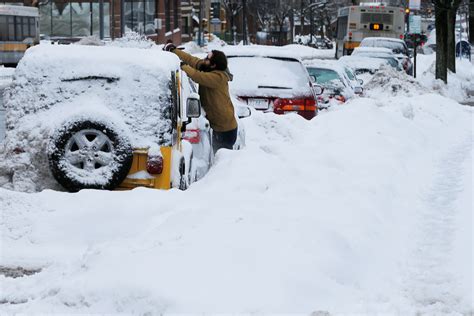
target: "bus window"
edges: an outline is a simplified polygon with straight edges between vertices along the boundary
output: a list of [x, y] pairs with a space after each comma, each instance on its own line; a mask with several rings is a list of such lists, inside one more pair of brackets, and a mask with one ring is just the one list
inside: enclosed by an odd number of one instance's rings
[[7, 40], [11, 41], [15, 41], [15, 30], [14, 17], [12, 16], [8, 16], [7, 19]]
[[8, 38], [7, 33], [8, 35], [7, 28], [7, 17], [5, 16], [0, 16], [0, 41], [6, 41]]
[[22, 41], [23, 39], [22, 25], [21, 20], [22, 22], [22, 17], [15, 17], [15, 39], [18, 41]]
[[37, 31], [36, 28], [36, 23], [35, 18], [31, 17], [28, 18], [29, 24], [29, 36], [35, 38], [36, 36]]

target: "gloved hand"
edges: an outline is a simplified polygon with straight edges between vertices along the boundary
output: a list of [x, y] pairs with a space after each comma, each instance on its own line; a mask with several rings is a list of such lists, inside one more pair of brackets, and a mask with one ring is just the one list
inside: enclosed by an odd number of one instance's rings
[[163, 48], [164, 51], [172, 52], [175, 48], [176, 50], [176, 46], [172, 43], [167, 43]]

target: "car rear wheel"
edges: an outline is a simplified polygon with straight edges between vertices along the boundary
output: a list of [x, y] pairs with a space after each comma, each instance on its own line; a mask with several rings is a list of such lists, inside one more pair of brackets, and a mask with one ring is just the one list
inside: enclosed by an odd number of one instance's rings
[[121, 137], [115, 129], [101, 122], [88, 121], [78, 121], [68, 124], [56, 133], [51, 140], [48, 153], [51, 172], [56, 180], [66, 189], [74, 192], [83, 189], [114, 189], [124, 180], [131, 166], [133, 155], [132, 147], [127, 138]]

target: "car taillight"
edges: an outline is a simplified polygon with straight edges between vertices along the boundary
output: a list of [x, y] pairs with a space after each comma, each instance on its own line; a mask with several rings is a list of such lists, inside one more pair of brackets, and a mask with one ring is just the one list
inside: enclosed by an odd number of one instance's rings
[[199, 143], [200, 141], [200, 130], [198, 129], [187, 129], [183, 134], [182, 138], [188, 141], [193, 144]]
[[146, 167], [147, 172], [151, 174], [161, 174], [163, 170], [163, 160], [162, 156], [148, 156]]
[[293, 99], [279, 98], [281, 99], [276, 99], [274, 102], [274, 110], [277, 111], [316, 111], [316, 102], [314, 98], [302, 99]]
[[346, 101], [344, 96], [340, 95], [335, 95], [334, 98], [335, 99], [341, 102], [345, 102]]

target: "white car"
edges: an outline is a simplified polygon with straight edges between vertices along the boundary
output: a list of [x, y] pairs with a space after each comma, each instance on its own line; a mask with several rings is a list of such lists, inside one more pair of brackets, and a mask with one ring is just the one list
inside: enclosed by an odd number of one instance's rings
[[399, 61], [402, 66], [404, 71], [409, 75], [413, 75], [413, 64], [411, 60], [411, 54], [406, 44], [403, 40], [395, 38], [381, 37], [367, 37], [362, 40], [360, 44], [359, 48], [385, 48], [391, 51], [391, 52]]
[[355, 96], [355, 90], [361, 93], [362, 91], [360, 87], [354, 88], [343, 67], [335, 62], [319, 60], [320, 61], [313, 61], [309, 63], [305, 63], [306, 68], [316, 83], [324, 88], [323, 93], [317, 98], [321, 108], [326, 108], [334, 104], [341, 104]]

